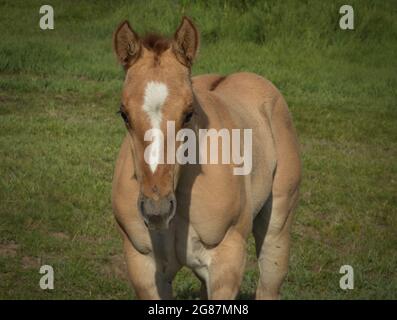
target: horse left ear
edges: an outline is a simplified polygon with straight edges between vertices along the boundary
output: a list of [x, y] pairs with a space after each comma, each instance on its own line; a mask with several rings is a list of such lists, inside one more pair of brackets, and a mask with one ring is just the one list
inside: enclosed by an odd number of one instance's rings
[[196, 55], [198, 51], [199, 45], [199, 34], [197, 29], [189, 18], [183, 17], [182, 21], [176, 32], [174, 36], [174, 40], [173, 45], [174, 52], [179, 62], [190, 68]]

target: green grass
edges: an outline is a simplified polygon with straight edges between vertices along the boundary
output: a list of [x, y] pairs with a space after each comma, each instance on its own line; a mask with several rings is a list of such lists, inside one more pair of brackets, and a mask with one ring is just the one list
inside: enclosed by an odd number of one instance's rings
[[[3, 1], [0, 7], [0, 299], [125, 299], [134, 297], [126, 278], [119, 238], [111, 212], [110, 195], [114, 163], [125, 130], [119, 117], [114, 114], [119, 104], [123, 74], [112, 53], [111, 35], [118, 23], [127, 17], [138, 32], [156, 30], [170, 34], [175, 30], [183, 13], [192, 16], [201, 31], [202, 43], [199, 57], [193, 69], [193, 74], [251, 71], [265, 76], [279, 87], [289, 104], [302, 146], [303, 176], [300, 202], [293, 227], [290, 271], [281, 296], [286, 299], [397, 299], [397, 293], [397, 139], [396, 89], [397, 85], [397, 5], [395, 1], [350, 1], [355, 11], [355, 31], [343, 31], [338, 28], [339, 8], [343, 1], [157, 1], [107, 1], [85, 2], [51, 1], [55, 11], [55, 31], [41, 31], [38, 26], [40, 1]], [[199, 284], [189, 271], [183, 269], [174, 284], [178, 298], [198, 298]], [[249, 259], [240, 298], [252, 298], [258, 275], [254, 255], [253, 242], [250, 238]], [[55, 268], [55, 291], [39, 290], [39, 266], [49, 264]], [[339, 288], [339, 268], [345, 264], [353, 265], [355, 272], [355, 290], [344, 291]]]

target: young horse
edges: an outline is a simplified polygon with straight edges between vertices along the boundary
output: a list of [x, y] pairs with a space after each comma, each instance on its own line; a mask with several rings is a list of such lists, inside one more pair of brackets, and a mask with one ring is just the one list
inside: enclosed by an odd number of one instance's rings
[[[300, 161], [297, 138], [285, 100], [276, 88], [268, 81], [257, 75], [249, 73], [236, 73], [223, 77], [216, 75], [204, 75], [191, 78], [191, 67], [199, 46], [198, 30], [188, 18], [183, 19], [173, 38], [169, 39], [153, 35], [141, 38], [133, 31], [126, 20], [115, 30], [113, 42], [116, 55], [126, 72], [120, 110], [128, 132], [122, 144], [116, 165], [113, 182], [112, 199], [114, 214], [124, 241], [124, 250], [130, 278], [138, 299], [172, 299], [172, 280], [182, 266], [190, 267], [201, 281], [203, 298], [216, 299], [234, 299], [238, 293], [244, 273], [248, 235], [253, 231], [260, 271], [260, 277], [256, 292], [256, 299], [278, 299], [280, 288], [287, 273], [292, 212], [297, 204], [300, 175]], [[146, 131], [155, 128], [167, 137], [167, 124], [174, 120], [176, 131], [183, 128], [200, 129], [252, 129], [252, 172], [247, 175], [234, 175], [234, 164], [185, 164], [160, 162], [156, 153], [149, 164], [144, 155], [151, 142], [146, 140]], [[181, 142], [174, 138], [162, 147], [166, 160]], [[153, 135], [152, 144], [156, 145], [161, 135]]]

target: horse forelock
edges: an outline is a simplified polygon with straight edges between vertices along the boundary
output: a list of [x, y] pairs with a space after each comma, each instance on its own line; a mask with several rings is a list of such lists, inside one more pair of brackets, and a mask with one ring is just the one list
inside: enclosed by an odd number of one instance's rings
[[160, 55], [169, 48], [170, 48], [171, 44], [171, 40], [161, 35], [154, 33], [150, 33], [146, 35], [145, 35], [143, 39], [142, 40], [142, 45], [147, 49], [150, 51], [154, 52], [156, 55]]

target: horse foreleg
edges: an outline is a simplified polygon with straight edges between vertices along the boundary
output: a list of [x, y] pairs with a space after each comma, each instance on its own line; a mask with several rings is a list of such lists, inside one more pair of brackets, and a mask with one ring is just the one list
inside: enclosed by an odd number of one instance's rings
[[172, 299], [172, 282], [167, 276], [156, 268], [156, 263], [154, 257], [150, 254], [142, 254], [135, 249], [127, 237], [124, 238], [124, 250], [129, 276], [136, 295], [138, 299], [152, 300], [165, 299]]
[[211, 261], [208, 269], [209, 273], [207, 283], [208, 299], [228, 299], [226, 300], [235, 299], [239, 291], [241, 284], [245, 267], [246, 253], [246, 241], [240, 233], [232, 229], [230, 229], [220, 244], [215, 248], [211, 254]]

